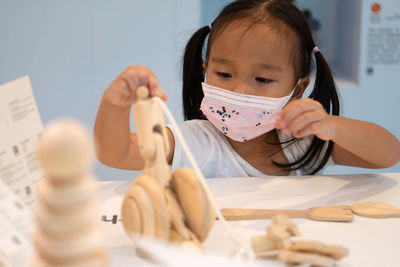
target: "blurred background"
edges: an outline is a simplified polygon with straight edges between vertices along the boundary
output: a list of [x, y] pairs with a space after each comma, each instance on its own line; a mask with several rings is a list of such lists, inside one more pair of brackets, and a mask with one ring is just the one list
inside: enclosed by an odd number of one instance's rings
[[[178, 122], [183, 121], [181, 105], [181, 61], [184, 47], [189, 37], [200, 27], [211, 23], [222, 7], [231, 1], [219, 0], [151, 0], [146, 1], [126, 0], [58, 0], [0, 0], [0, 85], [25, 75], [29, 75], [39, 111], [44, 125], [58, 117], [70, 117], [81, 120], [92, 132], [96, 114], [104, 89], [130, 64], [145, 65], [154, 71], [169, 97], [167, 104]], [[342, 116], [378, 123], [400, 138], [399, 107], [400, 91], [397, 78], [400, 73], [400, 1], [394, 0], [293, 0], [309, 18], [318, 46], [332, 67], [341, 97]], [[102, 180], [132, 179], [140, 172], [113, 169], [96, 162], [95, 173]], [[400, 172], [400, 163], [393, 168], [382, 170], [370, 170], [337, 166], [326, 168], [324, 174]]]

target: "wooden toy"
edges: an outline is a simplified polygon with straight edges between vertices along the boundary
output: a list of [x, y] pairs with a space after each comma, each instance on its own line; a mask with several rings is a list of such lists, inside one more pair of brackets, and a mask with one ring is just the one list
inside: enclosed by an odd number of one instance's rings
[[347, 248], [337, 245], [326, 245], [320, 242], [314, 241], [306, 241], [300, 240], [293, 243], [290, 248], [291, 250], [303, 252], [309, 252], [316, 253], [328, 256], [333, 258], [337, 260], [341, 259], [346, 256], [348, 256], [349, 252]]
[[188, 168], [181, 168], [173, 173], [171, 183], [171, 189], [177, 194], [177, 198], [187, 221], [189, 227], [201, 242], [205, 240], [215, 220], [216, 215], [208, 199], [204, 188], [202, 187], [195, 171]]
[[128, 234], [132, 232], [139, 233], [151, 237], [156, 237], [165, 240], [169, 238], [170, 225], [169, 216], [165, 200], [163, 189], [152, 176], [143, 174], [136, 179], [126, 193], [124, 201], [121, 209], [123, 220], [123, 225]]
[[173, 242], [187, 248], [195, 247], [199, 248], [201, 243], [205, 240], [215, 221], [215, 212], [195, 171], [188, 168], [177, 169], [171, 176], [171, 168], [166, 159], [170, 148], [161, 107], [150, 99], [147, 87], [142, 86], [137, 89], [138, 100], [133, 109], [135, 123], [140, 153], [145, 162], [145, 166], [141, 174], [132, 184], [125, 194], [122, 206], [122, 219], [124, 228], [127, 234], [132, 237], [136, 234]]
[[335, 266], [335, 262], [332, 258], [320, 255], [307, 253], [296, 252], [294, 251], [283, 250], [278, 253], [278, 259], [279, 259], [286, 262], [294, 264], [309, 264], [313, 266], [325, 266], [329, 267], [330, 266], [334, 267]]
[[375, 218], [383, 218], [400, 217], [400, 209], [392, 205], [383, 203], [371, 202], [363, 202], [359, 203], [356, 203], [352, 205], [351, 204], [351, 209], [355, 214], [366, 217]]
[[44, 173], [44, 178], [38, 182], [36, 193], [38, 201], [35, 212], [37, 227], [33, 240], [36, 250], [36, 254], [32, 264], [34, 267], [45, 266], [65, 267], [84, 266], [102, 267], [108, 265], [108, 256], [102, 244], [102, 235], [100, 230], [98, 208], [95, 198], [95, 187], [94, 178], [90, 173], [90, 167], [92, 159], [91, 141], [87, 132], [79, 123], [71, 120], [64, 120], [50, 124], [45, 130], [40, 139], [38, 146], [38, 158]]
[[166, 132], [163, 114], [161, 108], [156, 104], [152, 102], [149, 96], [148, 87], [142, 86], [137, 89], [138, 102], [133, 107], [133, 113], [137, 135], [140, 153], [145, 162], [145, 166], [142, 172], [155, 178], [162, 187], [167, 182], [170, 177], [170, 171], [171, 169], [167, 162], [166, 157], [169, 152], [169, 146], [168, 137]]
[[308, 264], [320, 266], [335, 266], [335, 260], [339, 260], [348, 255], [348, 250], [344, 247], [336, 245], [326, 245], [320, 242], [314, 241], [306, 241], [302, 240], [292, 241], [292, 237], [298, 237], [301, 235], [299, 229], [292, 223], [287, 215], [280, 214], [273, 217], [271, 225], [267, 229], [267, 234], [253, 237], [252, 240], [252, 244], [253, 250], [258, 257], [277, 258], [288, 263], [303, 264]]
[[80, 179], [80, 175], [88, 173], [90, 169], [93, 159], [90, 136], [86, 130], [82, 130], [81, 125], [71, 120], [63, 120], [62, 122], [50, 124], [47, 128], [44, 136], [39, 139], [37, 155], [41, 165], [50, 179], [54, 182], [58, 180], [67, 181], [71, 181], [71, 179]]
[[306, 210], [287, 210], [255, 209], [249, 209], [229, 208], [221, 209], [221, 211], [226, 220], [250, 220], [271, 219], [274, 215], [279, 214], [284, 214], [292, 218], [305, 218], [313, 220], [322, 221], [352, 221], [353, 215], [350, 206], [326, 206], [324, 207], [318, 207], [310, 208]]
[[291, 237], [300, 237], [301, 233], [295, 224], [290, 220], [288, 216], [281, 214], [277, 214], [272, 219], [272, 223], [267, 229], [267, 234], [260, 236], [254, 236], [252, 239], [252, 244], [253, 250], [256, 254], [261, 253], [267, 251], [274, 251], [284, 249], [289, 249], [291, 246]]

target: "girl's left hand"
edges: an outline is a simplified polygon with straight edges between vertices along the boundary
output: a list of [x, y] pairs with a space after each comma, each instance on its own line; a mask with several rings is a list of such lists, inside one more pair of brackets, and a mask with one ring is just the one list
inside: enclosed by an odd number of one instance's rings
[[275, 128], [283, 130], [285, 134], [291, 134], [298, 139], [309, 135], [314, 135], [323, 140], [331, 140], [335, 137], [336, 133], [334, 121], [334, 117], [328, 114], [320, 103], [309, 98], [294, 100], [288, 103], [276, 118]]

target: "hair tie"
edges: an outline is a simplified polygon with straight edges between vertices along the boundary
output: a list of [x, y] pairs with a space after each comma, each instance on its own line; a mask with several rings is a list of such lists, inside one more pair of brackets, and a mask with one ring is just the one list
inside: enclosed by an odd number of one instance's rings
[[312, 51], [312, 54], [315, 54], [316, 52], [320, 52], [319, 48], [317, 47], [319, 46], [315, 46]]
[[212, 24], [208, 24], [208, 26], [211, 32], [212, 26]]

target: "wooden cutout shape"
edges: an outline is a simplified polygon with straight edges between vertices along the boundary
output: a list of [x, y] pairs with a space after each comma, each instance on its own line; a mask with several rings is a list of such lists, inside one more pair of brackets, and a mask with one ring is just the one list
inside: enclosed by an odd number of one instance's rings
[[335, 261], [331, 258], [325, 256], [314, 254], [304, 253], [285, 250], [283, 250], [278, 253], [278, 259], [282, 260], [286, 262], [300, 264], [309, 264], [317, 266], [327, 266], [325, 267], [335, 266]]
[[305, 218], [313, 220], [322, 221], [344, 221], [342, 222], [352, 221], [353, 215], [350, 206], [325, 206], [323, 207], [318, 207], [310, 208], [306, 210], [296, 210], [254, 209], [249, 209], [229, 208], [221, 209], [221, 211], [226, 220], [250, 220], [271, 219], [275, 215], [280, 214], [284, 214], [292, 218]]
[[385, 218], [400, 217], [400, 209], [399, 209], [392, 205], [383, 203], [373, 202], [362, 202], [360, 203], [356, 203], [352, 205], [351, 206], [352, 211], [356, 214], [360, 216], [374, 218]]
[[348, 249], [342, 246], [336, 245], [325, 245], [324, 243], [315, 241], [306, 241], [302, 240], [300, 241], [296, 241], [290, 248], [290, 250], [293, 250], [303, 252], [314, 253], [323, 254], [326, 256], [331, 257], [337, 260], [339, 260], [346, 256], [348, 256], [349, 252]]

